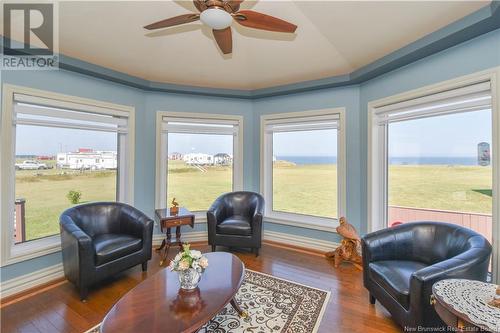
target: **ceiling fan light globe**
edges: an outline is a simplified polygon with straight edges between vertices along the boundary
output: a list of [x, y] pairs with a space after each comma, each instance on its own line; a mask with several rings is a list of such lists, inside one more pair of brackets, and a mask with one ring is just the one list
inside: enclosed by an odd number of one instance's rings
[[214, 8], [210, 8], [200, 13], [200, 20], [206, 25], [216, 30], [222, 30], [228, 28], [232, 23], [233, 18], [229, 13], [222, 9]]

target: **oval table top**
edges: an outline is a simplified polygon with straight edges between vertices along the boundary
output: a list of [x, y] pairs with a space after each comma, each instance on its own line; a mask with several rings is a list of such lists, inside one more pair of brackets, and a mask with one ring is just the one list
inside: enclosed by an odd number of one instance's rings
[[100, 329], [102, 333], [153, 332], [194, 332], [201, 327], [211, 319], [232, 300], [243, 282], [244, 274], [244, 266], [240, 259], [230, 253], [218, 252], [204, 254], [208, 260], [209, 265], [203, 274], [198, 288], [193, 291], [184, 291], [180, 289], [177, 273], [167, 268], [160, 271], [142, 282], [130, 291], [113, 306], [104, 319]]

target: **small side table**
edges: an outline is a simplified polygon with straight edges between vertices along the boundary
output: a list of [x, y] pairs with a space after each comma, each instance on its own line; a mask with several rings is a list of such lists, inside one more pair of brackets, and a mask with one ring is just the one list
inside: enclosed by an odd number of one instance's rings
[[[155, 210], [155, 215], [159, 223], [161, 232], [166, 234], [166, 238], [163, 240], [161, 245], [156, 251], [160, 253], [161, 258], [160, 263], [160, 267], [167, 259], [169, 250], [172, 245], [177, 245], [182, 249], [181, 234], [181, 225], [189, 225], [192, 229], [194, 226], [194, 221], [195, 217], [193, 213], [186, 209], [180, 206], [178, 214], [174, 215], [170, 215], [170, 208], [163, 209], [159, 209]], [[171, 228], [176, 227], [176, 241], [174, 242], [171, 241]]]
[[496, 292], [496, 285], [477, 281], [462, 279], [447, 279], [436, 282], [433, 286], [432, 290], [431, 301], [437, 313], [445, 323], [451, 327], [455, 328], [457, 332], [500, 332], [500, 309], [499, 309], [488, 304], [493, 298]]

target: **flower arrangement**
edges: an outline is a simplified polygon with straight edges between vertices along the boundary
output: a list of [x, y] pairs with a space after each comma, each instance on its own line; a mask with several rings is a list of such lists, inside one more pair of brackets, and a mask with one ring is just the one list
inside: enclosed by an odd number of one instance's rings
[[202, 255], [201, 251], [194, 250], [190, 250], [190, 244], [186, 243], [183, 246], [183, 250], [177, 254], [168, 267], [172, 270], [170, 271], [175, 271], [180, 272], [185, 271], [191, 268], [202, 274], [208, 266], [208, 261], [206, 257]]

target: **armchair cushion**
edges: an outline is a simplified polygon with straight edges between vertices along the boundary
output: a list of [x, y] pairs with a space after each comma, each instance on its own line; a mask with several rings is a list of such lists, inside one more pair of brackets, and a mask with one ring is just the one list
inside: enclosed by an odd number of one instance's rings
[[216, 230], [218, 234], [235, 235], [249, 236], [252, 232], [250, 223], [248, 217], [242, 216], [234, 215], [222, 221], [222, 222], [217, 225]]
[[372, 279], [383, 288], [396, 300], [407, 309], [409, 308], [410, 295], [410, 282], [412, 274], [422, 268], [427, 266], [421, 262], [397, 260], [398, 261], [382, 261], [374, 262], [369, 264], [369, 273]]
[[141, 250], [142, 246], [142, 239], [124, 234], [102, 234], [94, 238], [93, 243], [95, 248], [96, 258], [96, 265], [101, 265], [135, 252]]

